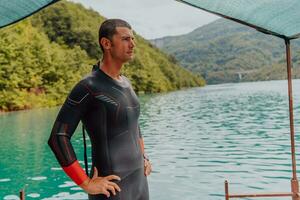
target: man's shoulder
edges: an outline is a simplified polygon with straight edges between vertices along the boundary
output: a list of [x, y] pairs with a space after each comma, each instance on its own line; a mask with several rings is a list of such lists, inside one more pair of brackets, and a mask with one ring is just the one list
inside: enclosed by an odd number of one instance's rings
[[89, 85], [89, 79], [88, 81], [87, 77], [85, 77], [75, 84], [68, 97], [69, 100], [70, 98], [72, 102], [78, 103], [82, 102], [82, 99], [86, 99], [85, 98], [92, 95], [93, 93]]
[[94, 77], [93, 72], [92, 72], [88, 74], [83, 77], [79, 82], [79, 83], [84, 84], [92, 85], [95, 81], [95, 75]]
[[80, 85], [84, 87], [92, 94], [95, 89], [96, 85], [99, 84], [99, 80], [97, 80], [97, 78], [93, 72], [90, 73], [85, 76], [79, 81], [77, 85]]

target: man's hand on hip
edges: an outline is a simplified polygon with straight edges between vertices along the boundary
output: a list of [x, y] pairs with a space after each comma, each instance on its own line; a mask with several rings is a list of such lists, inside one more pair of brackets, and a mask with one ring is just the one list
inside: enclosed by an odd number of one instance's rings
[[94, 167], [94, 174], [92, 178], [90, 179], [88, 179], [81, 184], [80, 187], [85, 190], [88, 194], [103, 194], [107, 196], [108, 197], [110, 197], [110, 192], [114, 195], [116, 195], [117, 190], [119, 193], [121, 190], [119, 186], [115, 183], [111, 181], [113, 180], [117, 180], [119, 181], [121, 180], [119, 176], [114, 175], [110, 175], [105, 177], [98, 177], [98, 171], [96, 167]]

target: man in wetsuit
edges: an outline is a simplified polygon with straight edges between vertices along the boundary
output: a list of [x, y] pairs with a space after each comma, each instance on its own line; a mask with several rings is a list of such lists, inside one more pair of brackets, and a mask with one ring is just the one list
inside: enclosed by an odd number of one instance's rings
[[[59, 113], [55, 122], [48, 142], [58, 161], [68, 176], [85, 191], [89, 194], [89, 199], [102, 200], [102, 199], [123, 200], [148, 200], [149, 196], [147, 178], [151, 171], [151, 165], [144, 152], [144, 144], [138, 123], [138, 119], [140, 111], [139, 101], [128, 79], [119, 73], [123, 64], [133, 58], [135, 45], [133, 31], [128, 23], [119, 19], [109, 19], [102, 23], [99, 32], [99, 41], [103, 54], [102, 62], [97, 64], [94, 68], [93, 72], [76, 84], [65, 101]], [[92, 168], [90, 177], [87, 176], [78, 162], [72, 146], [70, 140], [80, 120], [81, 120], [89, 135], [92, 147]]]

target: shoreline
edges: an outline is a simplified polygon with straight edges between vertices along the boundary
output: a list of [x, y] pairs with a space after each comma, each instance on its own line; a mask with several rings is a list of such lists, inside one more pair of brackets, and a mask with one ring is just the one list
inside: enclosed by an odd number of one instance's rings
[[[51, 108], [63, 105], [61, 104], [57, 104], [59, 105], [49, 106], [45, 106], [33, 107], [29, 107], [24, 109], [20, 109], [8, 110], [7, 111], [2, 109], [0, 109], [0, 116], [7, 113], [11, 113], [23, 111], [27, 111], [35, 109]], [[164, 94], [167, 93], [177, 91], [184, 90], [188, 89], [201, 87], [201, 88], [206, 86], [208, 85], [202, 85], [204, 86], [188, 87], [183, 87], [179, 89], [175, 90], [171, 90], [162, 92], [156, 92], [148, 93], [143, 91], [137, 92], [137, 96], [146, 95]]]

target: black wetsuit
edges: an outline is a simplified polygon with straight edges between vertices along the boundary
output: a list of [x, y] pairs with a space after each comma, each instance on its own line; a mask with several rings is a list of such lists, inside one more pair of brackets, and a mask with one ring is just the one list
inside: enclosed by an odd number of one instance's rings
[[120, 176], [121, 181], [116, 183], [120, 186], [122, 191], [115, 196], [108, 198], [104, 195], [89, 195], [89, 199], [102, 200], [102, 199], [125, 200], [149, 200], [147, 179], [144, 174], [143, 157], [139, 141], [141, 136], [138, 124], [138, 120], [140, 109], [138, 99], [127, 78], [122, 76], [123, 82], [117, 81], [108, 76], [101, 69], [97, 68], [92, 73], [78, 83], [73, 89], [67, 98], [60, 111], [53, 127], [49, 142], [51, 148], [62, 167], [68, 166], [77, 160], [76, 156], [72, 147], [70, 140], [80, 120], [82, 121], [89, 135], [92, 146], [92, 166], [97, 168], [101, 176], [105, 176], [113, 174]]

